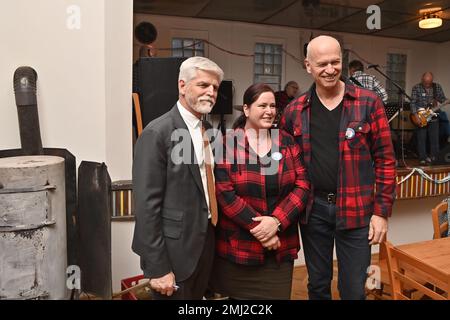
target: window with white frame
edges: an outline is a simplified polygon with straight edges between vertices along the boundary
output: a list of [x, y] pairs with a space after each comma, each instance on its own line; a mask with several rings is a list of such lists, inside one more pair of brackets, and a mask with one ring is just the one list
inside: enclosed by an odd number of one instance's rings
[[[387, 55], [387, 68], [386, 72], [389, 77], [401, 87], [405, 89], [406, 79], [406, 74], [407, 54], [389, 53]], [[398, 98], [398, 89], [393, 85], [392, 81], [386, 81], [386, 90], [388, 94], [389, 98], [388, 102], [396, 102]]]
[[172, 38], [172, 57], [186, 57], [201, 56], [205, 56], [205, 50], [204, 41], [199, 39], [191, 38]]
[[281, 86], [282, 66], [282, 45], [277, 44], [263, 43], [255, 43], [254, 66], [254, 83], [261, 82], [265, 83], [269, 85], [276, 91], [280, 90]]

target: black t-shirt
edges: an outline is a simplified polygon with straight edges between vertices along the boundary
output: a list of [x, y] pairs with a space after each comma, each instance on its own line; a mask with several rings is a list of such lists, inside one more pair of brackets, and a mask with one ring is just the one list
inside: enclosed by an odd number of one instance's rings
[[343, 105], [342, 100], [337, 107], [330, 111], [322, 104], [314, 89], [311, 98], [311, 112], [310, 129], [311, 153], [310, 178], [315, 190], [326, 192], [331, 192], [335, 193], [337, 189], [338, 170], [339, 162], [339, 127]]
[[[267, 207], [267, 212], [263, 213], [265, 215], [271, 215], [275, 208], [279, 192], [278, 177], [278, 173], [273, 174], [268, 174], [264, 175], [265, 181], [265, 188]], [[262, 157], [258, 156], [260, 165], [264, 168], [272, 166], [271, 151], [269, 150], [267, 154]]]

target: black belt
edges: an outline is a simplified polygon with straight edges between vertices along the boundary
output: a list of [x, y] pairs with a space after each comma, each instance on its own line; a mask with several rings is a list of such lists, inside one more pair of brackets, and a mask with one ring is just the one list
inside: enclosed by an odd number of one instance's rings
[[314, 196], [327, 202], [330, 204], [336, 204], [336, 194], [332, 192], [314, 191]]

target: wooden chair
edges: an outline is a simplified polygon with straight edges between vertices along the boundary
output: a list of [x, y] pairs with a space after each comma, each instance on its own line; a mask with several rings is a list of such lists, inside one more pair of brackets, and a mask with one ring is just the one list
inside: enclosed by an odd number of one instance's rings
[[436, 239], [444, 237], [447, 237], [448, 229], [449, 229], [449, 225], [447, 217], [447, 213], [448, 205], [447, 201], [443, 201], [434, 208], [432, 210], [432, 216], [434, 235], [433, 233], [433, 238]]
[[449, 292], [450, 290], [450, 276], [442, 272], [405, 253], [393, 246], [390, 242], [386, 242], [387, 261], [392, 291], [392, 298], [395, 300], [413, 300], [411, 292], [421, 295], [422, 299], [426, 297], [429, 299], [440, 300], [450, 300]]

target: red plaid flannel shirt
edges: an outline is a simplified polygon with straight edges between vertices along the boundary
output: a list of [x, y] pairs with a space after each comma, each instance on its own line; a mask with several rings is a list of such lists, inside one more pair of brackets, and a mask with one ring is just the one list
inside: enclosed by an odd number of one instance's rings
[[[255, 152], [249, 152], [248, 139], [230, 139], [230, 135], [243, 135], [243, 129], [238, 129], [224, 137], [224, 163], [215, 165], [216, 193], [220, 211], [219, 220], [216, 230], [216, 253], [220, 256], [238, 264], [253, 265], [263, 264], [266, 251], [258, 240], [248, 231], [257, 226], [260, 222], [254, 222], [251, 218], [266, 215], [270, 215], [275, 217], [281, 222], [279, 235], [281, 246], [276, 251], [277, 261], [291, 261], [297, 258], [297, 254], [300, 248], [298, 230], [298, 224], [299, 216], [306, 206], [309, 188], [309, 183], [306, 179], [306, 173], [300, 153], [300, 147], [289, 134], [280, 130], [278, 141], [272, 136], [272, 144], [279, 147], [279, 151], [282, 156], [277, 165], [279, 192], [277, 204], [273, 212], [268, 212], [265, 194], [265, 177], [261, 172], [260, 164], [248, 164], [257, 162]], [[237, 162], [237, 159], [245, 159], [245, 163]]]
[[[374, 92], [346, 83], [343, 101], [343, 109], [340, 123], [339, 142], [339, 165], [336, 207], [336, 229], [348, 229], [368, 226], [372, 214], [387, 217], [391, 215], [395, 192], [396, 182], [395, 159], [389, 126], [382, 101]], [[284, 129], [294, 136], [297, 143], [302, 146], [306, 168], [310, 166], [311, 158], [310, 129], [309, 125], [310, 117], [310, 98], [312, 90], [316, 90], [314, 84], [310, 90], [293, 101], [286, 107], [280, 122], [280, 128]], [[301, 216], [301, 223], [306, 223], [312, 206], [314, 195], [314, 186], [311, 186], [311, 191], [307, 206], [306, 215]], [[346, 133], [348, 128], [354, 129], [355, 134], [353, 138], [346, 139]]]

